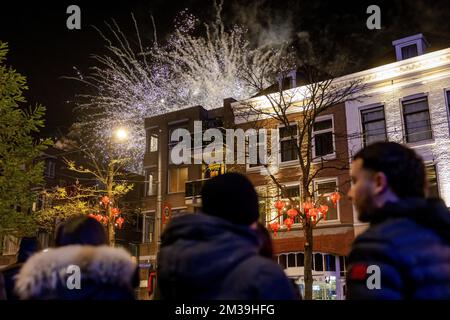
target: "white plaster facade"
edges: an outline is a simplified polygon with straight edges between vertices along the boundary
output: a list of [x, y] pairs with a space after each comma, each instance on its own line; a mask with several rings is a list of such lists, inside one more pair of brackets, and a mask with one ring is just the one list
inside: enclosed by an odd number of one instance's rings
[[[450, 48], [448, 48], [360, 72], [343, 77], [342, 79], [362, 79], [366, 86], [358, 101], [346, 102], [346, 118], [349, 137], [349, 158], [363, 147], [363, 132], [361, 114], [361, 109], [384, 105], [387, 140], [404, 143], [413, 148], [423, 157], [424, 161], [435, 164], [440, 196], [450, 208], [450, 147], [449, 104], [446, 91], [450, 89]], [[402, 101], [407, 99], [427, 96], [432, 132], [432, 139], [413, 143], [406, 143]], [[355, 225], [359, 224], [354, 210]]]

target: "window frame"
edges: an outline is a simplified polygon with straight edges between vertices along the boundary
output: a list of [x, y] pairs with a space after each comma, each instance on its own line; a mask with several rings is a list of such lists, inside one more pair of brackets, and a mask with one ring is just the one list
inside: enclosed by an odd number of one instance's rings
[[[400, 60], [404, 60], [413, 58], [419, 56], [420, 54], [418, 43], [415, 41], [413, 42], [406, 43], [404, 44], [399, 46], [400, 54], [402, 59]], [[411, 47], [414, 46], [416, 50], [416, 55], [409, 57], [405, 57], [404, 55], [404, 51], [402, 51], [406, 48]]]
[[[167, 194], [174, 194], [185, 193], [186, 189], [185, 187], [185, 183], [189, 181], [189, 167], [187, 166], [184, 166], [180, 167], [168, 167], [167, 174]], [[175, 170], [173, 169], [179, 170], [186, 169], [187, 171], [187, 175], [186, 180], [184, 184], [183, 190], [181, 191], [180, 192], [178, 188], [176, 192], [171, 192], [170, 189], [171, 174], [171, 170]], [[177, 176], [177, 187], [180, 187], [179, 186], [179, 173]]]
[[447, 123], [449, 127], [449, 134], [450, 132], [450, 88], [444, 88], [444, 99], [445, 107], [447, 114]]
[[[291, 181], [293, 182], [282, 183], [283, 186], [288, 188], [297, 186], [299, 191], [299, 206], [299, 210], [302, 204], [302, 191], [300, 183], [297, 181]], [[281, 226], [284, 226], [284, 214], [278, 218], [278, 222], [279, 222]], [[281, 194], [280, 199], [280, 200], [285, 202], [289, 199], [287, 198], [283, 198]], [[295, 223], [295, 220], [293, 226], [298, 226], [302, 224], [300, 223]]]
[[[440, 184], [439, 173], [437, 165], [437, 163], [433, 161], [426, 161], [424, 162], [425, 170], [426, 170], [425, 173], [427, 173], [427, 167], [434, 167], [435, 175], [436, 173], [436, 183], [438, 196], [440, 199], [441, 195], [441, 191]], [[427, 182], [428, 184], [428, 175], [426, 175]]]
[[[336, 159], [336, 150], [335, 137], [335, 133], [334, 114], [329, 114], [331, 115], [327, 115], [319, 116], [315, 118], [312, 130], [312, 135], [311, 139], [312, 139], [311, 145], [312, 149], [312, 162], [319, 162], [323, 160], [331, 160]], [[331, 131], [332, 138], [333, 152], [322, 156], [317, 156], [316, 154], [315, 141], [315, 136], [321, 134], [330, 132]], [[331, 128], [315, 131], [314, 129], [314, 125], [316, 122], [320, 122], [330, 120], [331, 118], [331, 124], [332, 122]]]
[[[428, 97], [425, 93], [425, 95], [419, 94], [420, 95], [415, 95], [408, 97], [403, 98], [400, 100], [401, 106], [401, 113], [403, 125], [404, 142], [409, 145], [426, 144], [426, 143], [434, 140], [433, 127], [431, 120], [430, 109]], [[408, 141], [408, 135], [409, 137], [406, 119], [407, 116], [417, 114], [425, 111], [418, 111], [409, 113], [405, 113], [405, 105], [407, 105], [417, 101], [422, 101], [420, 100], [425, 100], [427, 104], [427, 109], [429, 125], [430, 133], [431, 137], [426, 139], [415, 141]]]
[[288, 137], [282, 138], [280, 133], [280, 129], [286, 127], [286, 125], [282, 124], [277, 126], [279, 141], [279, 147], [278, 162], [280, 166], [286, 166], [298, 164], [298, 155], [297, 153], [297, 158], [292, 160], [282, 161], [282, 141], [296, 140], [296, 143], [298, 147], [299, 141], [299, 130], [298, 123], [295, 121], [289, 123], [288, 126], [292, 126], [295, 125], [297, 129], [296, 132], [296, 136], [292, 137]]
[[[314, 196], [317, 200], [318, 196], [318, 189], [317, 185], [323, 183], [331, 182], [335, 182], [336, 184], [336, 190], [338, 191], [339, 181], [338, 177], [325, 177], [323, 178], [317, 178], [313, 179], [313, 190]], [[323, 219], [319, 222], [319, 226], [321, 224], [340, 224], [341, 222], [340, 207], [340, 200], [339, 200], [336, 205], [336, 209], [337, 215], [336, 219], [330, 220], [323, 220]]]
[[[149, 197], [156, 196], [157, 194], [157, 180], [155, 180], [155, 168], [153, 167], [151, 168], [145, 168], [145, 186], [144, 190], [145, 194], [145, 197]], [[148, 180], [148, 176], [151, 174], [152, 176], [152, 184], [156, 185], [155, 186], [155, 189], [153, 194], [149, 194], [150, 180]]]
[[44, 171], [44, 177], [50, 179], [54, 179], [56, 174], [56, 163], [55, 159], [49, 158], [45, 160]]
[[[149, 211], [144, 211], [142, 212], [143, 216], [142, 227], [142, 242], [145, 244], [149, 244], [154, 242], [153, 235], [154, 237], [155, 229], [155, 210], [147, 210]], [[153, 220], [152, 225], [153, 227], [151, 231], [150, 230], [146, 231], [146, 222], [147, 218], [149, 220]], [[153, 217], [153, 219], [149, 218]], [[149, 239], [149, 241], [145, 240]]]
[[[250, 166], [248, 162], [249, 146], [250, 143], [249, 136], [245, 135], [245, 140], [246, 166], [246, 171], [250, 172], [259, 171], [260, 171], [263, 166], [264, 168], [264, 164], [258, 164], [254, 166]], [[271, 130], [266, 130], [266, 141], [261, 142], [259, 139], [259, 131], [260, 130], [256, 129], [257, 135], [256, 133], [257, 139], [257, 157], [259, 161], [259, 149], [261, 145], [264, 146], [264, 143], [268, 143], [268, 142], [271, 137], [269, 135], [269, 131]], [[265, 160], [269, 161], [270, 156], [270, 149], [267, 149], [266, 155], [267, 159]]]
[[361, 129], [362, 137], [362, 145], [363, 147], [367, 146], [366, 139], [365, 131], [364, 128], [364, 124], [367, 123], [376, 122], [374, 121], [364, 122], [363, 119], [363, 113], [365, 112], [369, 112], [378, 108], [382, 108], [383, 112], [384, 127], [385, 141], [388, 141], [388, 134], [387, 129], [386, 118], [385, 105], [383, 104], [374, 104], [376, 105], [371, 105], [360, 108], [359, 111]]

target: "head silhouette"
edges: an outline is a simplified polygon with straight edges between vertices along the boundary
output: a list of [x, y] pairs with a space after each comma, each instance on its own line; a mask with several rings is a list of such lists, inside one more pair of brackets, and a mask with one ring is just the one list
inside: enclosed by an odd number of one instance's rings
[[25, 262], [29, 257], [40, 250], [40, 244], [37, 238], [35, 237], [23, 237], [21, 240], [18, 253], [17, 262], [22, 263], [20, 262]]
[[236, 173], [227, 173], [215, 177], [207, 181], [202, 188], [202, 209], [205, 214], [219, 217], [229, 221], [235, 224], [244, 225], [250, 225], [257, 221], [259, 217], [259, 207], [257, 194], [251, 182], [243, 175]]
[[59, 227], [56, 237], [56, 246], [77, 245], [75, 244], [84, 245], [89, 245], [98, 246], [107, 244], [107, 237], [104, 226], [96, 220], [90, 217], [84, 216], [76, 216], [78, 217], [71, 218], [65, 222]]

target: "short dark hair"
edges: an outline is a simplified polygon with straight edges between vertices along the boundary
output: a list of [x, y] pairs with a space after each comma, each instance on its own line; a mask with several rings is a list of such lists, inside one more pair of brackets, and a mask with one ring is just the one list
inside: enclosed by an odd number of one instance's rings
[[392, 142], [377, 142], [367, 146], [354, 155], [353, 160], [361, 159], [363, 168], [377, 172], [383, 172], [386, 176], [390, 187], [395, 194], [400, 198], [413, 197], [425, 197], [426, 178], [425, 167], [422, 159], [415, 151], [400, 144]]
[[107, 235], [104, 226], [96, 220], [87, 216], [76, 216], [69, 219], [58, 227], [56, 238], [56, 246], [77, 245], [87, 245], [98, 246], [107, 244]]

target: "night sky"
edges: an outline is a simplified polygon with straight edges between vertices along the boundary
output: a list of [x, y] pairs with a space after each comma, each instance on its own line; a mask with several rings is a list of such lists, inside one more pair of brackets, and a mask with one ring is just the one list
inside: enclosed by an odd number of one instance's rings
[[[199, 0], [175, 1], [164, 0], [143, 1], [60, 1], [10, 1], [0, 4], [0, 40], [9, 42], [8, 64], [12, 65], [27, 78], [30, 89], [26, 94], [28, 102], [32, 104], [39, 102], [47, 107], [47, 125], [43, 134], [57, 136], [66, 132], [77, 115], [73, 112], [75, 94], [82, 92], [82, 88], [75, 82], [61, 77], [74, 75], [74, 66], [85, 72], [94, 63], [88, 55], [104, 53], [104, 42], [91, 26], [104, 27], [104, 21], [114, 18], [133, 42], [133, 27], [130, 13], [134, 12], [144, 39], [150, 42], [153, 32], [151, 26], [150, 13], [154, 16], [160, 41], [171, 31], [173, 19], [180, 10], [187, 8], [201, 18], [210, 18], [213, 11], [211, 1]], [[312, 37], [321, 37], [325, 34], [337, 44], [349, 48], [363, 57], [356, 68], [363, 69], [394, 61], [394, 54], [391, 44], [392, 40], [422, 32], [431, 44], [430, 51], [450, 47], [450, 1], [360, 1], [356, 4], [350, 1], [248, 1], [224, 0], [224, 19], [226, 23], [247, 23], [253, 42], [269, 42], [271, 37], [294, 38], [298, 31], [308, 31]], [[82, 30], [67, 30], [66, 25], [66, 7], [75, 3], [81, 7]], [[371, 4], [378, 4], [381, 9], [382, 29], [373, 31], [366, 28], [366, 7]]]

